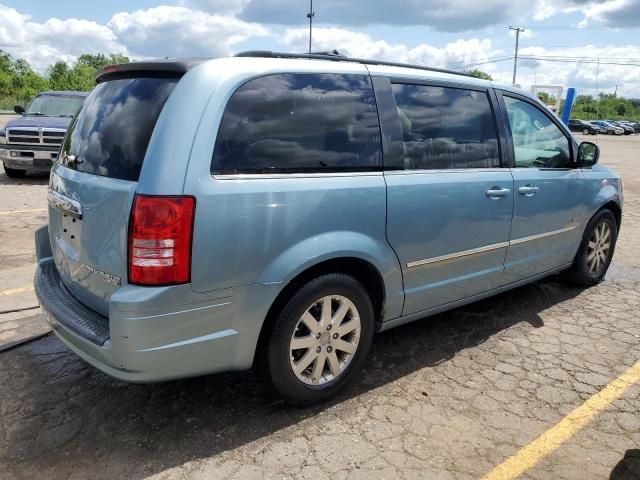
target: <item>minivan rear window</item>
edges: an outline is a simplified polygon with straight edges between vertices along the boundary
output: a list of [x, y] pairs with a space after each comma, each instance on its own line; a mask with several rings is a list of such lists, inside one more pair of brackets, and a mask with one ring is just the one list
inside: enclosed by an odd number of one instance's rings
[[381, 170], [381, 138], [374, 94], [369, 76], [354, 74], [274, 74], [248, 81], [236, 91], [227, 104], [217, 136], [212, 163], [212, 174], [259, 173], [313, 173]]
[[[178, 78], [154, 77], [120, 78], [98, 84], [86, 99], [79, 113], [70, 126], [59, 158], [67, 167], [80, 171], [97, 175], [137, 182], [149, 141], [160, 113], [168, 97], [177, 83]], [[70, 162], [65, 160], [66, 155], [75, 156], [75, 161]]]

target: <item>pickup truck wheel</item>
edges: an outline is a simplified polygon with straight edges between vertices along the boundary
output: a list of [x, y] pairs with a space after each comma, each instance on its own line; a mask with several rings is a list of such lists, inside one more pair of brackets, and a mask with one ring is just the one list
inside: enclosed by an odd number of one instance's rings
[[7, 176], [11, 178], [20, 178], [25, 176], [26, 174], [26, 170], [16, 169], [15, 169], [8, 167], [3, 163], [4, 170]]
[[306, 406], [326, 400], [334, 396], [347, 385], [361, 368], [371, 347], [375, 324], [374, 308], [365, 288], [356, 280], [348, 275], [335, 273], [320, 276], [301, 287], [288, 301], [276, 321], [268, 344], [267, 357], [267, 374], [276, 391], [289, 403], [296, 406]]
[[613, 257], [618, 232], [616, 219], [612, 212], [606, 208], [595, 214], [587, 226], [582, 241], [571, 268], [567, 272], [568, 279], [579, 286], [592, 286], [602, 281], [608, 269]]

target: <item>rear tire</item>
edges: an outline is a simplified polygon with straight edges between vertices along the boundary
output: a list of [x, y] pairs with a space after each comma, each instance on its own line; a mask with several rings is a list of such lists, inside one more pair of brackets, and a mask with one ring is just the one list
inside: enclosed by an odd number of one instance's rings
[[566, 276], [571, 282], [584, 287], [592, 286], [602, 281], [610, 265], [614, 252], [618, 234], [616, 217], [609, 209], [603, 209], [596, 213], [587, 226], [582, 241], [571, 268], [567, 272]]
[[608, 135], [615, 135], [615, 132], [612, 130], [610, 130], [606, 133], [608, 133]]
[[375, 317], [372, 303], [364, 287], [356, 280], [348, 275], [336, 273], [323, 275], [307, 283], [292, 295], [278, 316], [267, 344], [266, 359], [266, 373], [272, 385], [285, 401], [295, 406], [305, 406], [324, 401], [334, 396], [348, 384], [362, 367], [368, 355], [372, 343], [375, 325]]
[[25, 176], [26, 174], [26, 170], [16, 169], [11, 168], [6, 166], [7, 165], [3, 163], [4, 170], [6, 174], [9, 178], [21, 178]]
[[582, 133], [585, 135], [586, 135], [590, 134], [590, 130], [586, 128], [584, 128]]

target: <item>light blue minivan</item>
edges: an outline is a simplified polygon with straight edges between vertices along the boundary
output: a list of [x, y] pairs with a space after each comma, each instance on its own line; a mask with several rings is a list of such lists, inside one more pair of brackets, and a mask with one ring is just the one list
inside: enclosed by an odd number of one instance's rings
[[134, 382], [158, 381], [254, 367], [263, 372], [284, 399], [299, 406], [324, 400], [343, 388], [366, 361], [374, 334], [563, 271], [574, 282], [587, 287], [601, 281], [611, 261], [621, 220], [622, 184], [615, 172], [597, 164], [599, 147], [586, 141], [579, 145], [559, 119], [534, 97], [517, 89], [442, 70], [322, 54], [300, 55], [249, 51], [233, 58], [148, 61], [109, 67], [98, 73], [97, 84], [70, 125], [49, 181], [49, 224], [36, 233], [38, 264], [34, 285], [45, 315], [58, 337], [83, 359], [112, 376]]

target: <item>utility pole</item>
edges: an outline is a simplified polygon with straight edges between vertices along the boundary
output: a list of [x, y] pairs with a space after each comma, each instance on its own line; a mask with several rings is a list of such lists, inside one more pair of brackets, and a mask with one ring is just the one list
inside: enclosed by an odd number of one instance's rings
[[515, 30], [516, 32], [515, 52], [514, 57], [513, 79], [512, 83], [515, 85], [516, 83], [517, 61], [518, 57], [518, 53], [519, 35], [520, 33], [525, 31], [525, 29], [518, 27], [511, 27], [510, 25], [509, 30]]
[[311, 53], [312, 49], [312, 23], [315, 13], [313, 10], [313, 0], [310, 0], [310, 10], [308, 14], [307, 12], [307, 17], [309, 20], [309, 45], [308, 52]]

